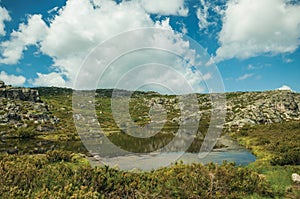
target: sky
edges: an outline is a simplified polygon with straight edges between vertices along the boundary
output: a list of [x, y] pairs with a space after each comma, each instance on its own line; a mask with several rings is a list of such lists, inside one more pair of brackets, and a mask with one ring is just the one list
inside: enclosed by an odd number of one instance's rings
[[[205, 92], [213, 83], [222, 85], [227, 92], [238, 91], [258, 91], [284, 89], [300, 92], [300, 1], [296, 0], [219, 0], [215, 1], [201, 0], [133, 0], [119, 1], [105, 0], [45, 0], [41, 1], [31, 0], [0, 0], [0, 79], [11, 85], [28, 87], [47, 86], [53, 86], [77, 88], [79, 82], [83, 84], [80, 88], [111, 87], [130, 83], [135, 86], [154, 81], [158, 85], [173, 88], [183, 87], [182, 81], [186, 81], [196, 92]], [[156, 49], [133, 53], [126, 52], [127, 57], [121, 56], [105, 69], [98, 62], [108, 63], [107, 57], [114, 58], [122, 53], [121, 49], [145, 47], [149, 46]], [[155, 31], [140, 32], [141, 28], [156, 28], [166, 30], [165, 34], [161, 33], [154, 39]], [[174, 57], [174, 54], [161, 52], [158, 47], [174, 52], [180, 57], [195, 66], [191, 66]], [[206, 54], [205, 63], [194, 61], [198, 54]], [[138, 37], [131, 37], [126, 31], [139, 32]], [[203, 49], [194, 49], [191, 41], [197, 42]], [[100, 55], [96, 55], [91, 52], [99, 47]], [[86, 60], [95, 60], [88, 67]], [[154, 60], [156, 64], [148, 67]], [[144, 66], [137, 69], [138, 64]], [[98, 58], [107, 55], [99, 61]], [[92, 64], [97, 61], [98, 65]]]

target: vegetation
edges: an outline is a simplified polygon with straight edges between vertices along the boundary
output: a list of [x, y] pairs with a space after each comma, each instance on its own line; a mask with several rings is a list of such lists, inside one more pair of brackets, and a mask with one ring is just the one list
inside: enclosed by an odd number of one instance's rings
[[252, 150], [258, 157], [263, 158], [268, 161], [273, 165], [300, 165], [300, 146], [299, 142], [300, 138], [300, 122], [296, 121], [292, 121], [290, 122], [286, 122], [274, 124], [264, 125], [259, 125], [251, 127], [247, 126], [243, 128], [238, 132], [232, 133], [232, 137], [237, 137], [240, 142], [248, 148]]
[[34, 127], [21, 127], [17, 129], [16, 134], [17, 132], [17, 137], [20, 138], [26, 139], [33, 138], [36, 136], [37, 136], [37, 132]]
[[[40, 124], [28, 123], [20, 127], [16, 127], [12, 124], [8, 125], [0, 125], [0, 132], [12, 132], [13, 138], [0, 140], [1, 150], [9, 147], [16, 155], [0, 154], [0, 198], [250, 198], [300, 198], [300, 185], [292, 182], [291, 173], [300, 173], [300, 121], [284, 121], [276, 124], [245, 126], [241, 128], [226, 130], [233, 138], [250, 150], [257, 156], [257, 161], [245, 167], [239, 167], [231, 163], [225, 162], [221, 165], [211, 163], [206, 165], [198, 164], [184, 165], [180, 163], [151, 172], [125, 172], [113, 168], [103, 167], [92, 168], [86, 158], [87, 152], [84, 148], [76, 131], [73, 119], [72, 106], [72, 90], [52, 87], [53, 88], [38, 88], [42, 100], [48, 104], [49, 113], [60, 119], [59, 123], [55, 124], [55, 128], [49, 132], [41, 132], [37, 130], [37, 126], [47, 127], [47, 123]], [[108, 138], [115, 144], [127, 150], [135, 152], [148, 152], [153, 151], [169, 143], [178, 129], [179, 122], [175, 119], [180, 113], [174, 96], [164, 96], [160, 103], [164, 106], [168, 114], [167, 120], [161, 132], [148, 139], [133, 138], [120, 130], [114, 121], [110, 105], [111, 90], [97, 90], [95, 100], [97, 116]], [[135, 92], [129, 104], [131, 116], [136, 124], [144, 126], [149, 123], [149, 101], [161, 98], [158, 93], [151, 93]], [[203, 102], [201, 119], [199, 124], [198, 133], [188, 151], [193, 152], [198, 151], [209, 126], [211, 105], [208, 98], [204, 95], [199, 95], [199, 99]], [[246, 93], [237, 92], [227, 94], [227, 99], [236, 99]], [[175, 102], [166, 104], [165, 100]], [[26, 108], [29, 104], [21, 110], [27, 112]], [[2, 100], [3, 104], [8, 102]]]
[[173, 165], [169, 168], [163, 168], [155, 171], [134, 173], [135, 172], [125, 172], [106, 167], [96, 168], [91, 168], [82, 158], [75, 155], [69, 156], [62, 152], [55, 151], [45, 157], [44, 155], [30, 156], [2, 155], [0, 163], [0, 197], [3, 198], [120, 198], [183, 198], [239, 198], [250, 194], [254, 192], [260, 196], [273, 196], [270, 186], [264, 177], [248, 168], [238, 167], [231, 163], [224, 162], [222, 165], [210, 164], [206, 166], [199, 164], [186, 165], [180, 164]]
[[287, 198], [300, 198], [300, 186], [292, 182], [291, 177], [291, 173], [300, 173], [300, 143], [299, 145], [300, 137], [300, 121], [291, 121], [276, 124], [260, 125], [249, 127], [249, 126], [242, 128], [239, 132], [235, 132], [230, 135], [238, 139], [240, 143], [253, 152], [258, 157], [258, 161], [249, 166], [258, 172], [267, 176], [268, 181], [269, 181], [274, 192], [278, 197]]

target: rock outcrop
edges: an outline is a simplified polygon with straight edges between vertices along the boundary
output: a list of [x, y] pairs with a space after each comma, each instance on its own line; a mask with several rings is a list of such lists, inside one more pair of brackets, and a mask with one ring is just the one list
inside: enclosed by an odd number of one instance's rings
[[15, 88], [10, 86], [4, 85], [6, 84], [2, 81], [0, 81], [0, 98], [5, 98], [13, 100], [31, 101], [34, 102], [41, 102], [41, 100], [38, 91], [33, 89], [25, 88]]
[[[226, 93], [226, 105], [227, 111], [226, 117], [225, 128], [229, 130], [233, 129], [237, 129], [241, 128], [246, 125], [267, 124], [274, 123], [278, 123], [286, 121], [291, 121], [300, 120], [300, 94], [295, 92], [287, 91], [265, 91], [263, 92], [240, 92]], [[199, 113], [202, 117], [210, 117], [211, 113], [212, 103], [210, 99], [211, 95], [198, 95], [199, 109]], [[179, 113], [182, 107], [180, 103], [174, 99], [170, 99], [161, 97], [152, 98], [148, 103], [150, 106], [154, 102], [162, 105], [166, 107], [171, 106], [170, 110], [179, 110]], [[180, 116], [172, 119], [174, 121], [180, 121]], [[196, 113], [187, 113], [192, 116]]]
[[246, 125], [263, 124], [277, 123], [285, 121], [300, 120], [300, 94], [289, 91], [268, 91], [266, 92], [258, 92], [232, 93], [228, 95], [232, 97], [227, 98], [227, 122], [225, 126], [228, 128], [234, 127], [238, 128], [242, 127]]
[[55, 124], [59, 122], [59, 118], [53, 116], [49, 109], [47, 104], [41, 101], [38, 91], [33, 89], [27, 88], [19, 88], [8, 86], [2, 81], [0, 81], [0, 129], [0, 138], [7, 137], [14, 137], [16, 133], [17, 129], [22, 128], [32, 127], [38, 132], [47, 132], [51, 131], [55, 128]]

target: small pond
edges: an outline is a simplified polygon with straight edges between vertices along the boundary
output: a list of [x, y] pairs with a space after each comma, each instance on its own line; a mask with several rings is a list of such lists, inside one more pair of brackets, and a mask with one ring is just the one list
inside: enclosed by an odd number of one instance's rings
[[167, 153], [154, 153], [146, 154], [121, 156], [110, 158], [101, 158], [97, 156], [91, 157], [90, 156], [89, 160], [92, 166], [100, 166], [104, 164], [111, 166], [116, 166], [123, 170], [129, 170], [136, 169], [145, 171], [155, 169], [160, 167], [169, 166], [170, 162], [174, 163], [178, 161], [181, 161], [186, 164], [197, 163], [201, 163], [206, 164], [210, 162], [221, 164], [224, 161], [231, 162], [235, 162], [237, 165], [244, 166], [256, 160], [256, 158], [253, 154], [248, 151], [243, 149], [238, 150], [220, 151], [213, 151], [211, 152], [203, 158], [200, 158], [198, 153], [169, 152]]
[[[119, 169], [128, 170], [134, 169], [143, 170], [150, 170], [170, 165], [180, 161], [187, 164], [194, 163], [201, 163], [205, 164], [211, 162], [220, 164], [224, 161], [230, 162], [234, 162], [238, 165], [243, 166], [255, 161], [256, 157], [252, 153], [238, 145], [236, 141], [234, 141], [229, 137], [221, 137], [221, 143], [226, 146], [226, 148], [216, 149], [208, 154], [203, 158], [199, 157], [199, 153], [183, 152], [175, 152], [145, 153], [134, 153], [134, 155], [117, 155], [107, 158], [100, 157], [96, 154], [92, 157], [88, 157], [89, 160], [92, 166], [100, 166], [104, 163], [112, 167], [118, 165]], [[19, 140], [15, 139], [0, 140], [0, 152], [28, 153], [44, 153], [49, 150], [54, 149], [66, 150], [86, 154], [87, 152], [81, 141], [76, 141], [70, 142], [64, 141], [51, 141], [39, 139]], [[139, 147], [146, 147], [145, 142]], [[19, 151], [15, 152], [16, 147]]]

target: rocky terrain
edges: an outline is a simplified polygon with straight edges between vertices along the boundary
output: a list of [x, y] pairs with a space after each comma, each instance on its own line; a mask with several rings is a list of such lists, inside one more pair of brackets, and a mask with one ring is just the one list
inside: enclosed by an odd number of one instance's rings
[[[49, 140], [79, 141], [79, 138], [73, 120], [84, 120], [86, 124], [95, 123], [94, 118], [90, 120], [72, 110], [72, 90], [63, 88], [40, 88], [32, 89], [7, 86], [0, 80], [0, 141], [7, 138], [32, 138], [41, 135], [46, 135]], [[267, 91], [263, 92], [240, 92], [226, 93], [226, 119], [223, 132], [236, 132], [240, 129], [248, 125], [255, 125], [277, 123], [288, 121], [300, 121], [300, 94], [289, 91]], [[212, 104], [211, 95], [203, 94], [198, 94], [197, 97], [199, 105], [199, 110], [195, 111], [195, 104], [188, 105], [190, 108], [185, 107], [176, 96], [167, 95], [163, 95], [153, 92], [134, 92], [130, 100], [129, 105], [130, 118], [122, 122], [122, 127], [130, 126], [133, 122], [141, 126], [148, 124], [151, 120], [149, 113], [150, 108], [153, 107], [157, 110], [163, 109], [167, 113], [166, 117], [158, 121], [158, 126], [163, 126], [161, 133], [166, 133], [164, 140], [172, 139], [173, 134], [177, 132], [179, 124], [186, 118], [192, 121], [201, 115], [197, 136], [198, 141], [194, 143], [195, 150], [203, 140], [209, 126]], [[88, 100], [82, 100], [83, 105], [79, 100], [75, 106], [82, 107], [86, 107], [90, 106], [91, 99], [95, 99], [96, 112], [101, 125], [102, 130], [108, 135], [121, 132], [114, 119], [111, 108], [111, 100], [112, 90], [108, 89], [99, 89], [95, 93], [83, 92], [84, 97], [88, 96]], [[127, 91], [117, 90], [118, 94], [118, 100], [121, 101], [127, 96], [133, 93]], [[182, 117], [181, 109], [183, 109], [186, 117]], [[121, 105], [117, 110], [123, 110]], [[88, 131], [88, 127], [84, 128]]]
[[[274, 90], [275, 91], [253, 92], [238, 92], [226, 93], [226, 121], [224, 126], [226, 130], [230, 131], [239, 129], [246, 125], [252, 125], [278, 123], [288, 121], [300, 121], [300, 94], [295, 92]], [[179, 101], [172, 96], [164, 97], [157, 96], [153, 98], [151, 95], [145, 98], [147, 95], [140, 95], [140, 98], [144, 98], [142, 101], [149, 107], [155, 103], [166, 107], [168, 114], [172, 112], [176, 112], [175, 117], [173, 113], [173, 116], [172, 122], [181, 121], [180, 110], [183, 105], [177, 102]], [[192, 112], [188, 113], [191, 117], [195, 117], [200, 114], [202, 118], [210, 118], [212, 106], [211, 96], [206, 94], [198, 95], [199, 108], [199, 112]]]
[[0, 81], [0, 98], [6, 98], [10, 100], [17, 100], [26, 101], [37, 102], [41, 102], [38, 91], [36, 90], [31, 89], [27, 88], [15, 88], [9, 85], [4, 85], [6, 84], [2, 81]]
[[266, 124], [274, 123], [278, 123], [286, 121], [296, 121], [300, 120], [300, 94], [295, 92], [287, 91], [269, 91], [265, 92], [253, 92], [229, 93], [227, 96], [227, 121], [226, 126], [229, 128], [239, 128], [245, 125]]
[[[289, 91], [267, 91], [265, 92], [240, 92], [226, 93], [226, 106], [227, 106], [225, 127], [232, 130], [247, 125], [278, 123], [293, 120], [300, 120], [300, 94]], [[39, 94], [38, 89], [21, 88], [17, 88], [5, 85], [4, 82], [0, 81], [0, 109], [1, 113], [0, 118], [0, 125], [13, 124], [17, 127], [24, 125], [31, 121], [36, 124], [50, 123], [54, 125], [60, 120], [50, 112], [55, 109], [66, 110], [71, 110], [71, 106], [70, 101], [65, 107], [53, 107], [54, 105], [42, 101]], [[150, 118], [148, 114], [149, 108], [154, 105], [158, 107], [164, 107], [168, 115], [169, 122], [178, 123], [181, 119], [181, 115], [180, 110], [183, 106], [175, 96], [162, 96], [153, 92], [148, 93], [138, 92], [132, 96], [131, 102], [131, 116], [135, 117], [136, 122], [139, 122], [139, 119], [148, 122]], [[210, 116], [212, 104], [210, 95], [201, 94], [197, 96], [200, 108], [198, 112], [187, 113], [191, 118], [199, 115], [203, 118]], [[109, 104], [104, 103], [102, 99], [110, 98], [112, 90], [97, 90], [96, 95], [96, 106], [100, 106], [105, 111], [99, 110], [101, 115], [106, 115]], [[59, 100], [72, 97], [70, 92], [61, 92], [65, 89], [59, 88], [43, 88], [43, 93], [53, 93], [48, 98], [55, 98], [58, 102], [57, 106], [60, 104]], [[125, 91], [119, 90], [124, 96], [129, 94]]]
[[59, 118], [55, 117], [49, 110], [48, 105], [41, 100], [38, 91], [33, 89], [25, 88], [18, 88], [4, 85], [4, 82], [0, 81], [0, 135], [1, 139], [15, 137], [22, 138], [26, 138], [33, 137], [39, 133], [54, 131], [55, 125], [59, 122]]

